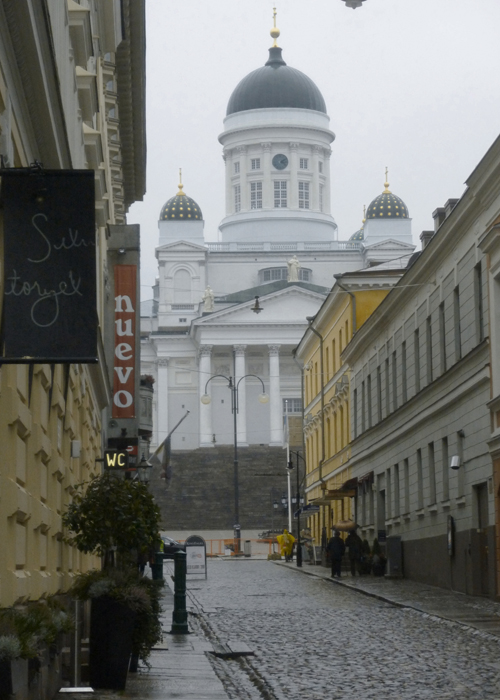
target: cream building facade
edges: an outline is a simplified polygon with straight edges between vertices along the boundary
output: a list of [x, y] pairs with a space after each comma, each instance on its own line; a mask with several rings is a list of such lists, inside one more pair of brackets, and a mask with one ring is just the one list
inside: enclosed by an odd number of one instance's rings
[[[310, 323], [294, 354], [304, 367], [304, 424], [306, 463], [305, 490], [307, 497], [306, 512], [311, 506], [319, 506], [319, 512], [309, 518], [308, 523], [316, 542], [321, 542], [325, 534], [329, 538], [335, 525], [355, 518], [354, 498], [357, 488], [351, 482], [350, 369], [342, 359], [343, 351], [358, 330], [402, 275], [410, 257], [406, 256], [396, 261], [367, 269], [339, 275], [328, 296]], [[386, 232], [390, 230], [391, 222], [385, 220]]]
[[[29, 0], [5, 0], [0, 7], [0, 152], [3, 168], [25, 168], [37, 160], [47, 169], [93, 169], [95, 177], [97, 308], [99, 328], [97, 365], [0, 365], [0, 540], [0, 608], [68, 590], [74, 574], [100, 564], [95, 558], [82, 555], [65, 542], [61, 517], [74, 492], [75, 485], [99, 473], [108, 429], [111, 389], [109, 363], [104, 349], [108, 336], [114, 333], [108, 322], [110, 301], [108, 247], [108, 225], [125, 225], [128, 206], [143, 195], [145, 184], [144, 77], [144, 2], [112, 0], [103, 3], [92, 0], [49, 0], [40, 3]], [[3, 259], [3, 217], [0, 209], [0, 255]], [[0, 277], [0, 296], [5, 281]]]

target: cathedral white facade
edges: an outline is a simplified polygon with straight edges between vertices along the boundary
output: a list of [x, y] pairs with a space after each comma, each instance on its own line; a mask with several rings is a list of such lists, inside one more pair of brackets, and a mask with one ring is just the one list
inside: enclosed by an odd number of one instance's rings
[[[309, 77], [285, 64], [280, 47], [272, 46], [267, 63], [243, 78], [230, 97], [220, 141], [224, 149], [226, 215], [220, 224], [219, 243], [205, 242], [202, 208], [182, 190], [164, 204], [159, 217], [159, 244], [156, 250], [159, 272], [151, 301], [143, 303], [141, 313], [141, 373], [155, 377], [152, 449], [161, 443], [187, 411], [191, 412], [172, 436], [172, 448], [179, 451], [232, 443], [234, 437], [229, 377], [238, 384], [237, 445], [282, 445], [284, 412], [301, 413], [301, 375], [291, 354], [332, 286], [334, 274], [360, 269], [413, 253], [410, 218], [404, 202], [392, 194], [392, 205], [377, 208], [377, 198], [369, 205], [365, 226], [347, 241], [340, 241], [331, 209], [330, 160], [335, 137], [321, 92]], [[266, 404], [258, 401], [263, 387], [270, 400]], [[212, 398], [208, 404], [200, 400], [206, 393]]]

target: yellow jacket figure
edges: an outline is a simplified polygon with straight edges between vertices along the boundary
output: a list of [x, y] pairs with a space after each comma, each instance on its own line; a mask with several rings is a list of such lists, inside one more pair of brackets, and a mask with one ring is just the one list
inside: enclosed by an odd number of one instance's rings
[[278, 535], [276, 538], [280, 546], [281, 554], [285, 554], [285, 561], [291, 561], [293, 557], [292, 554], [293, 550], [293, 546], [295, 539], [285, 528], [283, 534], [284, 535]]

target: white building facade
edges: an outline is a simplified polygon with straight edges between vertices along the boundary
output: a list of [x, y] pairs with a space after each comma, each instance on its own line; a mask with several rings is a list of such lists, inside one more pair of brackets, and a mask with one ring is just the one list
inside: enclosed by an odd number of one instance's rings
[[[394, 557], [389, 556], [389, 574], [401, 575], [434, 585], [476, 595], [496, 596], [496, 572], [495, 503], [498, 499], [498, 481], [494, 484], [492, 462], [497, 459], [496, 428], [491, 428], [497, 402], [491, 400], [491, 361], [496, 366], [495, 354], [490, 346], [491, 328], [496, 329], [495, 313], [489, 313], [487, 249], [493, 239], [499, 213], [498, 146], [496, 142], [467, 181], [467, 190], [460, 200], [451, 200], [434, 212], [436, 231], [421, 234], [426, 246], [402, 278], [350, 342], [342, 356], [351, 368], [352, 476], [358, 478], [357, 519], [364, 537], [386, 541]], [[398, 560], [398, 542], [401, 541], [402, 562]]]

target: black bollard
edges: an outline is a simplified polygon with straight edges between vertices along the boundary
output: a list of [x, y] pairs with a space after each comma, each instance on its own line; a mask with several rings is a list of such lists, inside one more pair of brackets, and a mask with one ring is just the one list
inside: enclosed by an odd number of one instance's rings
[[172, 617], [172, 621], [171, 634], [189, 634], [187, 618], [186, 599], [186, 568], [187, 570], [186, 552], [180, 551], [174, 553], [174, 609]]

